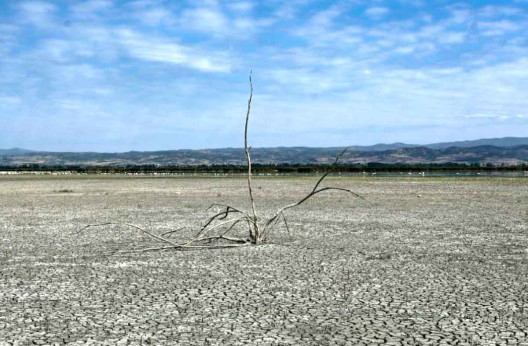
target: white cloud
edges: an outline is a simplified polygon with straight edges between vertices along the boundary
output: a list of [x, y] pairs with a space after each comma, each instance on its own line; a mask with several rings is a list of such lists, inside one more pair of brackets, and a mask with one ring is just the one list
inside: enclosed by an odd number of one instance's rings
[[7, 56], [8, 52], [16, 45], [17, 41], [17, 35], [18, 29], [16, 26], [10, 25], [0, 24], [0, 54], [4, 54]]
[[444, 33], [438, 37], [438, 42], [444, 44], [455, 44], [462, 43], [466, 40], [467, 34], [464, 32], [446, 32]]
[[138, 14], [138, 19], [145, 24], [152, 26], [157, 26], [165, 22], [173, 22], [173, 17], [171, 12], [163, 8], [152, 8], [154, 9], [149, 9], [142, 12]]
[[365, 15], [366, 15], [372, 18], [377, 19], [378, 19], [388, 14], [390, 11], [388, 8], [384, 7], [371, 7], [364, 11]]
[[[468, 41], [471, 37], [467, 25], [473, 18], [471, 11], [463, 8], [449, 9], [447, 19], [424, 21], [422, 12], [418, 14], [416, 18], [396, 21], [386, 21], [367, 26], [353, 25], [341, 17], [345, 8], [341, 6], [333, 6], [312, 16], [309, 21], [293, 29], [292, 34], [306, 40], [309, 48], [304, 51], [308, 52], [311, 48], [319, 55], [323, 56], [326, 54], [330, 56], [347, 52], [353, 60], [357, 60], [381, 63], [388, 63], [402, 55], [408, 55], [411, 59], [418, 60], [434, 54], [442, 54], [442, 50], [449, 49], [454, 45], [459, 45]], [[377, 7], [372, 7], [371, 14], [385, 12]]]
[[72, 14], [73, 12], [74, 19], [87, 20], [92, 20], [100, 18], [102, 12], [104, 12], [112, 8], [113, 4], [111, 0], [87, 0], [89, 1], [78, 2], [70, 7]]
[[501, 114], [499, 111], [498, 114], [481, 113], [477, 113], [465, 116], [466, 119], [471, 120], [480, 120], [496, 122], [512, 122], [514, 123], [518, 121], [523, 121], [524, 119], [528, 119], [528, 116], [524, 114]]
[[20, 20], [26, 23], [30, 23], [42, 29], [49, 29], [53, 27], [56, 21], [55, 14], [57, 9], [56, 6], [51, 3], [42, 1], [25, 1], [17, 4], [18, 8], [21, 12]]
[[0, 105], [18, 105], [22, 103], [22, 99], [20, 97], [14, 96], [0, 96]]
[[308, 45], [318, 50], [321, 48], [328, 48], [333, 51], [345, 47], [354, 47], [354, 52], [358, 53], [359, 51], [370, 52], [379, 48], [373, 42], [365, 43], [367, 36], [367, 29], [359, 26], [349, 25], [338, 26], [334, 29], [333, 24], [332, 15], [318, 13], [317, 18], [312, 18], [309, 24], [303, 25], [294, 29], [293, 34], [298, 37], [302, 38], [306, 41]]
[[479, 22], [478, 25], [479, 29], [482, 30], [482, 35], [487, 36], [501, 36], [524, 29], [524, 26], [517, 22], [514, 22], [510, 20], [499, 20], [501, 21]]
[[325, 27], [325, 28], [332, 27], [334, 24], [335, 19], [339, 17], [343, 12], [343, 7], [340, 5], [333, 5], [327, 9], [319, 11], [311, 17], [309, 24], [310, 26]]
[[509, 6], [486, 5], [478, 11], [479, 17], [494, 18], [498, 16], [517, 16], [526, 15], [527, 13], [525, 9]]
[[59, 107], [60, 107], [66, 110], [79, 110], [83, 109], [83, 102], [73, 99], [62, 99], [64, 100], [59, 100], [58, 103]]
[[96, 55], [95, 48], [85, 42], [62, 39], [49, 39], [41, 42], [40, 47], [41, 58], [48, 59], [56, 63], [66, 64], [67, 63], [73, 62], [80, 58], [89, 58]]
[[145, 61], [158, 62], [184, 66], [193, 69], [204, 72], [229, 72], [232, 68], [232, 59], [227, 53], [220, 50], [182, 44], [173, 39], [167, 39], [168, 35], [141, 34], [137, 31], [121, 28], [113, 28], [111, 25], [98, 24], [75, 26], [65, 31], [61, 38], [54, 38], [44, 39], [39, 43], [34, 52], [38, 54], [40, 58], [61, 64], [73, 64], [88, 59], [96, 59], [100, 62], [116, 62], [121, 56], [128, 56]]
[[250, 12], [254, 9], [255, 5], [253, 2], [249, 1], [245, 1], [241, 0], [242, 1], [237, 1], [227, 4], [227, 7], [232, 11], [239, 13], [246, 14]]
[[180, 65], [205, 72], [229, 72], [231, 67], [226, 54], [218, 52], [202, 52], [195, 48], [193, 48], [159, 38], [143, 36], [128, 30], [123, 29], [118, 31], [119, 42], [128, 54], [136, 58], [148, 61], [152, 61]]
[[297, 12], [297, 8], [290, 3], [292, 2], [285, 2], [279, 6], [274, 9], [273, 16], [275, 18], [278, 20], [287, 21], [285, 20], [290, 20], [295, 17], [295, 15]]
[[229, 28], [229, 20], [223, 12], [219, 4], [215, 1], [211, 1], [199, 6], [184, 10], [181, 15], [180, 20], [183, 25], [187, 30], [189, 29], [217, 36], [223, 36], [228, 34]]
[[[390, 69], [381, 65], [377, 65], [359, 70], [359, 66], [333, 67], [317, 70], [307, 68], [295, 70], [280, 70], [266, 71], [265, 75], [276, 80], [282, 89], [272, 90], [273, 96], [263, 106], [266, 111], [261, 114], [272, 127], [268, 129], [270, 133], [282, 133], [283, 129], [302, 132], [315, 128], [322, 132], [343, 128], [352, 132], [361, 127], [387, 127], [396, 122], [405, 127], [418, 129], [424, 127], [453, 128], [473, 124], [478, 120], [486, 121], [474, 125], [483, 126], [482, 131], [487, 131], [488, 121], [500, 121], [502, 134], [516, 127], [516, 134], [523, 127], [528, 119], [525, 115], [527, 104], [525, 95], [528, 82], [528, 60], [522, 59], [513, 62], [497, 64], [485, 67], [468, 69], [462, 67], [436, 68]], [[424, 133], [433, 134], [424, 129], [423, 138], [427, 140]], [[281, 117], [287, 118], [292, 123], [286, 123]], [[458, 138], [465, 138], [460, 132]]]
[[168, 5], [157, 0], [138, 0], [126, 4], [126, 9], [131, 17], [137, 20], [141, 23], [148, 26], [159, 27], [165, 25], [171, 25], [175, 23], [174, 9]]
[[454, 5], [447, 6], [447, 10], [449, 11], [450, 15], [448, 19], [444, 21], [445, 24], [450, 25], [460, 25], [464, 24], [466, 25], [470, 25], [476, 21], [477, 12], [465, 5], [461, 4], [456, 4]]
[[254, 18], [252, 9], [254, 5], [250, 2], [244, 1], [233, 2], [226, 5], [222, 2], [210, 0], [208, 1], [202, 1], [192, 7], [184, 9], [179, 17], [178, 21], [181, 28], [186, 31], [193, 31], [205, 34], [216, 40], [221, 39], [246, 39], [252, 36], [262, 28], [270, 26], [274, 22], [272, 18], [266, 18], [258, 19]]

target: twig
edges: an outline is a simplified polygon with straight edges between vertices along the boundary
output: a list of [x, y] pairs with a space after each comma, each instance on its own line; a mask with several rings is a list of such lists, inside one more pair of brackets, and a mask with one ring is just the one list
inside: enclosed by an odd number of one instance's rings
[[76, 235], [89, 228], [94, 227], [98, 227], [110, 225], [127, 226], [138, 230], [159, 241], [161, 241], [169, 244], [173, 246], [174, 247], [182, 247], [183, 245], [174, 242], [161, 236], [157, 235], [138, 226], [133, 224], [125, 223], [117, 223], [110, 222], [106, 223], [96, 224], [91, 224], [84, 227], [80, 230], [78, 232], [74, 233]]
[[180, 231], [186, 227], [180, 227], [180, 228], [173, 230], [162, 233], [161, 236], [165, 236], [170, 234], [175, 233], [179, 231]]
[[188, 242], [184, 244], [186, 246], [192, 243], [197, 241], [204, 236], [209, 232], [217, 228], [221, 227], [230, 223], [234, 223], [221, 235], [215, 237], [221, 237], [228, 233], [239, 221], [246, 220], [246, 219], [247, 218], [244, 217], [236, 219], [232, 220], [229, 220], [219, 223], [208, 228], [204, 231], [204, 230], [200, 231], [195, 237]]
[[254, 238], [256, 242], [258, 242], [259, 234], [258, 220], [256, 210], [255, 203], [253, 195], [251, 178], [252, 176], [252, 166], [250, 153], [250, 149], [248, 145], [248, 126], [252, 100], [253, 90], [252, 75], [252, 71], [250, 71], [249, 79], [250, 87], [250, 95], [248, 100], [244, 134], [244, 145], [247, 162], [248, 173], [247, 176], [249, 199], [250, 198], [253, 216], [253, 227], [250, 228], [250, 234], [251, 238]]
[[125, 250], [114, 253], [114, 255], [134, 253], [138, 253], [154, 251], [174, 250], [185, 251], [196, 250], [215, 249], [219, 249], [234, 248], [243, 247], [248, 245], [251, 243], [243, 242], [245, 243], [233, 244], [207, 245], [198, 246], [176, 247], [170, 246], [166, 246], [146, 248], [134, 250]]
[[[332, 190], [342, 191], [350, 193], [359, 198], [363, 199], [363, 197], [349, 189], [342, 188], [336, 187], [327, 187], [319, 188], [320, 185], [327, 176], [329, 175], [330, 171], [328, 171], [320, 177], [311, 191], [304, 197], [298, 201], [280, 208], [274, 215], [273, 217], [269, 219], [265, 226], [265, 232], [267, 232], [274, 227], [278, 218], [282, 215], [284, 221], [287, 226], [286, 216], [285, 218], [284, 211], [286, 210], [300, 205], [315, 195], [322, 192]], [[332, 166], [336, 166], [339, 160], [346, 152], [349, 148], [346, 148], [336, 155], [336, 158]]]
[[[201, 232], [205, 231], [208, 226], [213, 222], [216, 220], [222, 220], [226, 218], [231, 213], [241, 213], [245, 215], [247, 215], [247, 213], [237, 208], [227, 205], [225, 205], [226, 210], [218, 213], [209, 218], [206, 222], [202, 227], [200, 232], [196, 236], [200, 236]], [[215, 205], [215, 203], [208, 208], [208, 210]]]
[[284, 214], [284, 213], [281, 212], [282, 217], [287, 230], [288, 234], [290, 238], [291, 239], [292, 239], [292, 235], [290, 229], [288, 225], [287, 220]]

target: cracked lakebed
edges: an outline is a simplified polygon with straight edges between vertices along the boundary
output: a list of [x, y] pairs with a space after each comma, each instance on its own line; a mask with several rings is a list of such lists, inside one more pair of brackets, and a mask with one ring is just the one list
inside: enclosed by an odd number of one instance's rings
[[[160, 234], [184, 226], [195, 229], [211, 214], [205, 210], [213, 201], [248, 207], [246, 180], [239, 178], [117, 178], [89, 177], [0, 177], [0, 345], [119, 345], [373, 345], [465, 345], [528, 344], [528, 179], [330, 178], [326, 184], [352, 189], [366, 198], [362, 200], [335, 192], [320, 195], [287, 214], [292, 234], [278, 227], [270, 244], [232, 249], [179, 252], [169, 251], [108, 256], [112, 251], [155, 245], [153, 240], [133, 230], [110, 226], [73, 233], [87, 224], [106, 222], [130, 222]], [[272, 214], [280, 206], [297, 200], [313, 187], [313, 181], [305, 178], [254, 179], [255, 198], [262, 214]], [[190, 229], [171, 235], [175, 240], [192, 235]]]

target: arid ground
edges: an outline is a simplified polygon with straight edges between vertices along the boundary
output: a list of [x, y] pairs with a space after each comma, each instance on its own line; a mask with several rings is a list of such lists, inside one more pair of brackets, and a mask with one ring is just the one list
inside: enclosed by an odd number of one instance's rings
[[[279, 227], [270, 244], [222, 250], [148, 252], [111, 256], [112, 252], [157, 244], [139, 231], [116, 226], [90, 228], [77, 235], [73, 234], [85, 225], [104, 222], [132, 223], [161, 234], [183, 226], [198, 228], [211, 212], [205, 209], [214, 201], [247, 207], [246, 181], [241, 178], [68, 177], [2, 176], [0, 182], [0, 345], [58, 344], [130, 345], [373, 345], [463, 345], [528, 344], [528, 179], [332, 178], [326, 184], [350, 188], [364, 196], [364, 200], [339, 192], [324, 193], [288, 213], [291, 234]], [[265, 215], [303, 196], [313, 186], [314, 178], [258, 178], [254, 182], [257, 205]], [[189, 230], [171, 235], [175, 240], [191, 235]]]

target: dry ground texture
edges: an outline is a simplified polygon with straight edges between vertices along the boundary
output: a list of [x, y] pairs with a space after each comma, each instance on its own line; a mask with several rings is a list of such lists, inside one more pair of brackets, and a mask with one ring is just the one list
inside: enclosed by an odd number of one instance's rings
[[[184, 252], [156, 252], [110, 256], [104, 254], [120, 249], [131, 249], [154, 242], [137, 231], [111, 226], [88, 230], [74, 237], [73, 233], [86, 224], [111, 221], [128, 222], [162, 233], [184, 225], [197, 227], [211, 213], [204, 210], [214, 201], [248, 206], [245, 179], [228, 178], [0, 177], [0, 345], [58, 344], [83, 345], [149, 344], [166, 345], [406, 345], [439, 344], [459, 345], [528, 344], [528, 179], [524, 179], [332, 178], [326, 184], [351, 188], [366, 197], [362, 200], [335, 192], [320, 195], [288, 213], [293, 238], [280, 228], [271, 244], [233, 249]], [[313, 187], [314, 179], [301, 178], [255, 179], [255, 194], [260, 207], [270, 214], [283, 204], [297, 200]], [[174, 240], [186, 234], [173, 234]]]

